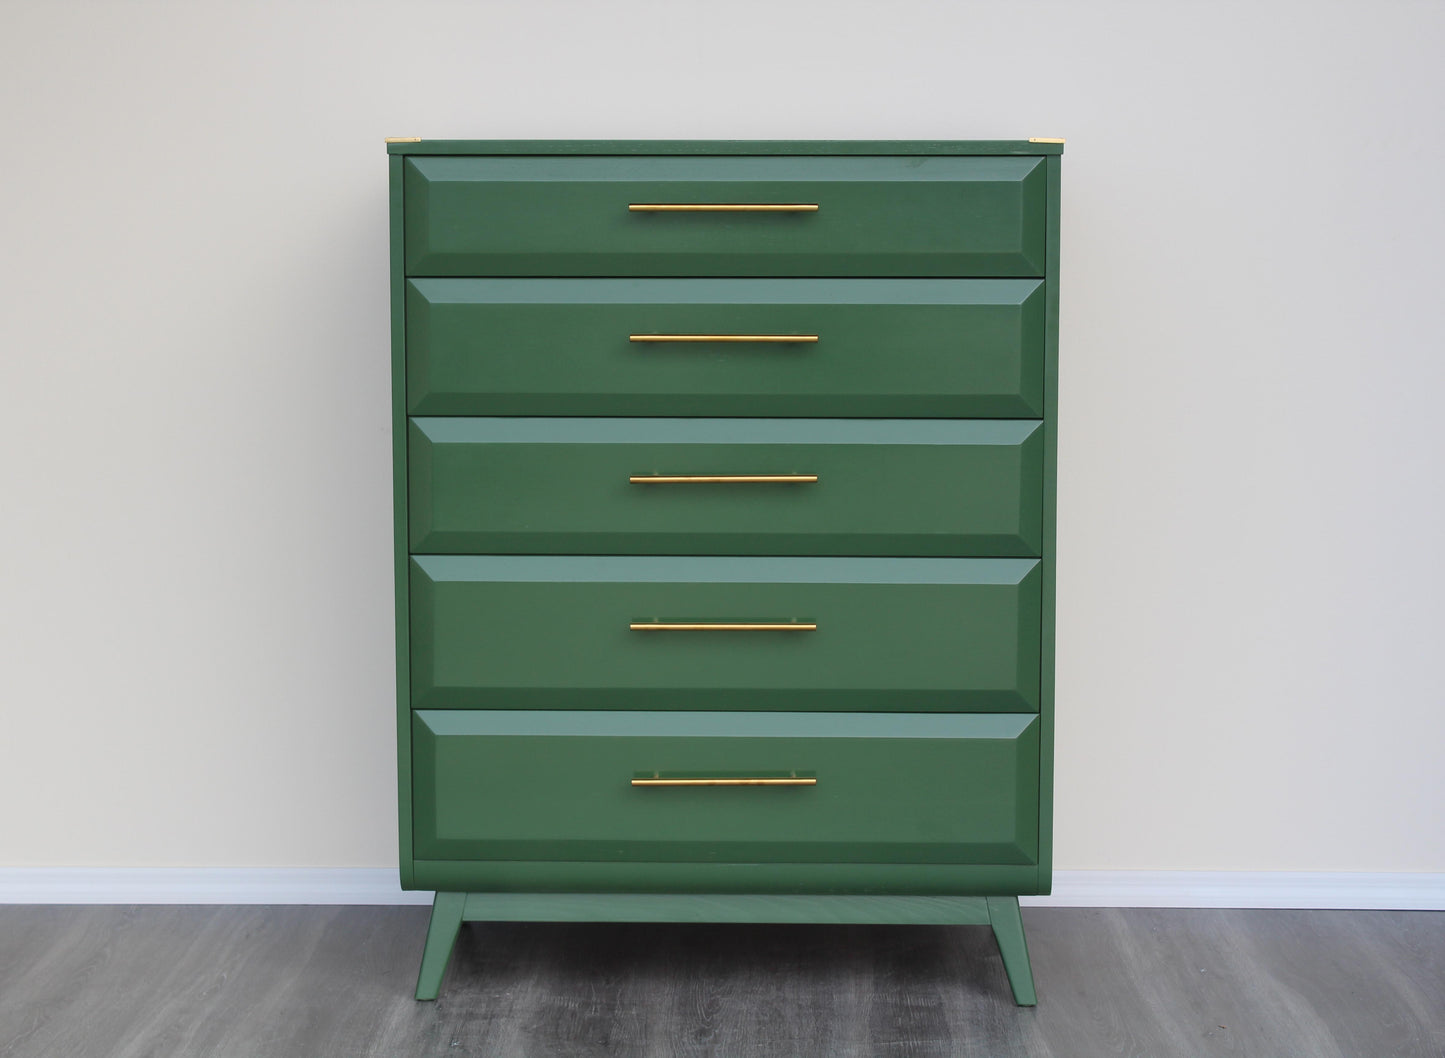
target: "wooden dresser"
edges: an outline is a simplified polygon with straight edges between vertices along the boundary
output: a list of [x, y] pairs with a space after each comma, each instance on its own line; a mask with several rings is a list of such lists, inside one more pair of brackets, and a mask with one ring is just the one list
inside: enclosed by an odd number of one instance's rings
[[1017, 896], [1049, 892], [1051, 868], [1055, 422], [1060, 141], [964, 142], [390, 141], [400, 854], [402, 887], [437, 891], [416, 996], [435, 998], [460, 924], [466, 920], [991, 923], [1018, 1003], [1035, 1002]]

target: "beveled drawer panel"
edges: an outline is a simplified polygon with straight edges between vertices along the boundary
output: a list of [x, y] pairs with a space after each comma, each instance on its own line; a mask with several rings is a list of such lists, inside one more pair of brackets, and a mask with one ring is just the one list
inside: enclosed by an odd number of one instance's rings
[[[521, 276], [1040, 276], [1045, 273], [1045, 160], [1034, 157], [511, 157], [411, 156], [405, 162], [405, 263], [410, 276], [466, 275]], [[637, 211], [632, 206], [711, 207], [703, 210]], [[812, 207], [817, 209], [756, 210], [758, 206]]]
[[415, 852], [420, 859], [491, 859], [545, 861], [957, 863], [1030, 864], [1038, 858], [1039, 718], [1019, 714], [904, 715], [797, 713], [458, 711], [413, 713]]
[[1045, 294], [1041, 280], [1023, 279], [489, 279], [423, 278], [407, 283], [408, 409], [414, 415], [748, 415], [898, 417], [1041, 417]]
[[1036, 559], [531, 556], [429, 556], [410, 558], [411, 703], [417, 708], [714, 709], [1032, 712], [1039, 702], [1041, 577]]
[[1041, 549], [1043, 430], [1038, 421], [523, 418], [422, 418], [412, 420], [408, 439], [411, 550], [418, 553], [725, 554], [952, 556], [1037, 556]]

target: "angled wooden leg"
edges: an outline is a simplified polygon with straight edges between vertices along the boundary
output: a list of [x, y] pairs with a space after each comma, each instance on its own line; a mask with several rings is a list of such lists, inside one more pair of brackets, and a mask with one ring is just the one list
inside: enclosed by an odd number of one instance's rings
[[458, 933], [462, 922], [466, 893], [438, 891], [435, 897], [416, 989], [416, 1000], [435, 1000]]
[[1030, 961], [1017, 897], [987, 897], [987, 904], [990, 920], [1016, 1002], [1019, 1006], [1035, 1006], [1037, 1001]]

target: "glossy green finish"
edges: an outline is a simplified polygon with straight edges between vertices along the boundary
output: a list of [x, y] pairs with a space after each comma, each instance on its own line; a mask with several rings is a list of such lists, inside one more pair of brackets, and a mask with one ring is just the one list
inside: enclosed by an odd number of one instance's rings
[[388, 153], [406, 155], [738, 155], [842, 155], [909, 155], [946, 156], [1003, 155], [1034, 156], [1062, 154], [1062, 143], [1037, 143], [1026, 140], [591, 140], [483, 140], [427, 139], [417, 142], [387, 144]]
[[399, 870], [402, 889], [412, 887], [410, 736], [410, 674], [409, 609], [407, 441], [406, 426], [406, 338], [403, 227], [404, 216], [402, 158], [389, 158], [391, 285], [391, 364], [392, 386], [391, 431], [393, 446], [393, 525], [396, 668]]
[[[423, 858], [467, 859], [873, 863], [1034, 863], [1037, 855], [1037, 718], [1018, 714], [903, 714], [498, 711], [420, 711], [414, 714], [416, 851]], [[633, 777], [795, 776], [815, 777], [818, 785], [807, 787], [642, 788], [629, 785]]]
[[778, 863], [453, 860], [415, 860], [415, 888], [502, 892], [663, 894], [667, 893], [876, 894], [979, 896], [1003, 893], [1034, 893], [1038, 874], [1036, 865], [966, 864]]
[[[1040, 552], [1043, 433], [1037, 421], [681, 419], [427, 418], [410, 421], [410, 547], [415, 553], [718, 554], [953, 556], [1037, 556]], [[629, 479], [640, 474], [816, 474], [816, 483], [639, 484]]]
[[461, 924], [466, 903], [466, 893], [438, 891], [435, 896], [415, 994], [418, 1000], [435, 1000]]
[[[1033, 279], [494, 279], [422, 278], [407, 282], [407, 334], [410, 412], [414, 415], [726, 415], [1036, 418], [1043, 412], [1044, 283]], [[817, 334], [816, 344], [633, 343], [631, 334]]]
[[[1039, 563], [1023, 559], [780, 558], [543, 556], [418, 556], [412, 558], [412, 702], [418, 708], [655, 709], [734, 709], [1035, 712], [1038, 704]], [[629, 630], [629, 623], [648, 622], [817, 622], [816, 632], [653, 632]]]
[[981, 897], [853, 896], [742, 894], [591, 894], [467, 893], [464, 921], [500, 921], [591, 922], [614, 921], [684, 923], [794, 923], [987, 925], [990, 921], [988, 906]]
[[991, 895], [987, 900], [987, 910], [1016, 1002], [1019, 1006], [1035, 1006], [1037, 1000], [1029, 956], [1017, 896], [996, 897]]
[[[406, 158], [406, 254], [408, 275], [545, 276], [1042, 276], [1044, 267], [1045, 171], [1041, 159], [1024, 157], [788, 157], [415, 156]], [[628, 211], [629, 203], [812, 203], [820, 209], [804, 213], [641, 213]]]

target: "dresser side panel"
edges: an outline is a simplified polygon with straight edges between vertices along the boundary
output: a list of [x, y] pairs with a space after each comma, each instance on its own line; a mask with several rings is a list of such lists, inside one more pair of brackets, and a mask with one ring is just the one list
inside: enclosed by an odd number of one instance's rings
[[410, 689], [407, 442], [406, 433], [406, 366], [404, 204], [403, 157], [393, 155], [389, 159], [391, 342], [393, 481], [396, 678], [399, 875], [402, 889], [413, 887]]
[[1060, 224], [1061, 206], [1061, 157], [1047, 157], [1046, 236], [1046, 302], [1044, 356], [1045, 373], [1043, 511], [1041, 647], [1040, 666], [1040, 772], [1038, 893], [1049, 894], [1052, 884], [1055, 661], [1056, 583], [1056, 533]]

